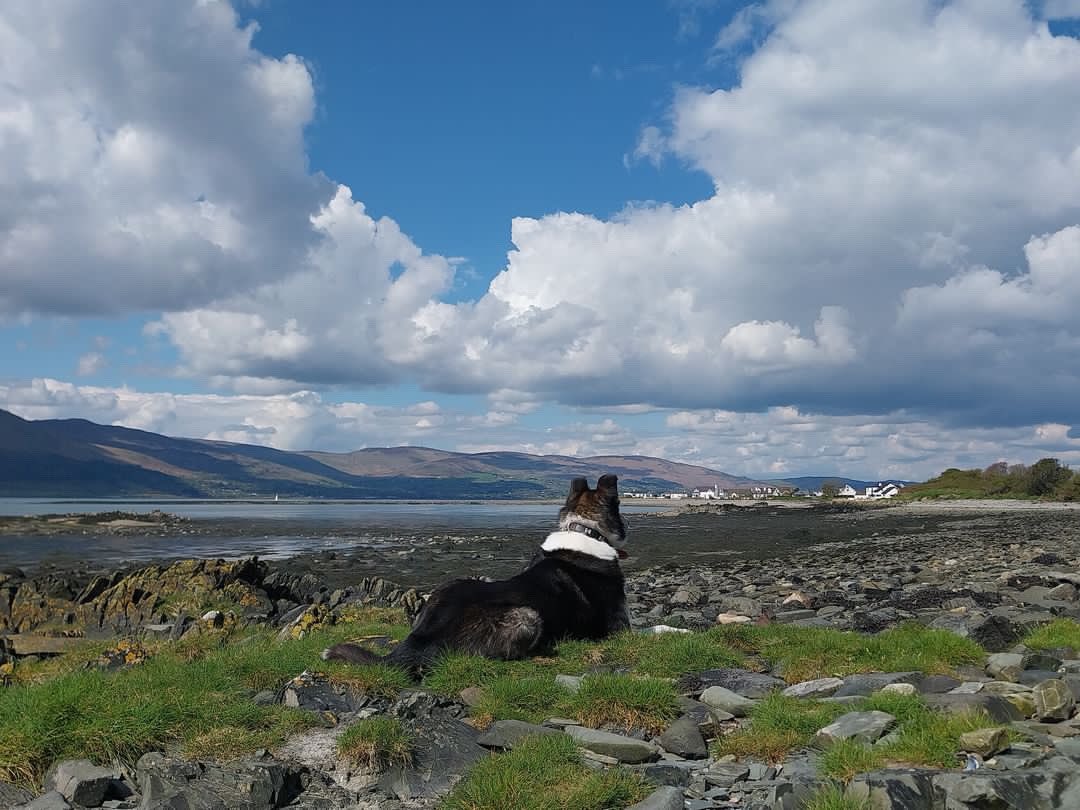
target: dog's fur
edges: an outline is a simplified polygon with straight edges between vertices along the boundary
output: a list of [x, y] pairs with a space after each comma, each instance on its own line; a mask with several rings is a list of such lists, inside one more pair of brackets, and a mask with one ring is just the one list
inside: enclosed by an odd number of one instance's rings
[[439, 587], [429, 598], [407, 638], [383, 658], [355, 644], [338, 644], [323, 652], [323, 659], [337, 659], [361, 664], [381, 662], [401, 667], [417, 678], [442, 652], [452, 650], [498, 659], [517, 659], [550, 653], [560, 638], [598, 639], [629, 627], [624, 590], [624, 579], [618, 560], [626, 540], [626, 525], [620, 514], [616, 475], [603, 475], [592, 490], [584, 478], [575, 479], [559, 515], [559, 531], [550, 534], [528, 568], [512, 578], [500, 581], [456, 580]]

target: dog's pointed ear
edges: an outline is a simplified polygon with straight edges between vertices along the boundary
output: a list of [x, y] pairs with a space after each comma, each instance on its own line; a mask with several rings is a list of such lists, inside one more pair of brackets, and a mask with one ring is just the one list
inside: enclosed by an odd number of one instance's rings
[[607, 474], [600, 477], [597, 482], [597, 490], [602, 491], [609, 495], [618, 495], [617, 489], [618, 479], [617, 475], [613, 474]]
[[570, 484], [570, 489], [567, 498], [567, 504], [572, 503], [576, 498], [589, 489], [587, 479], [583, 477], [577, 477], [572, 480]]

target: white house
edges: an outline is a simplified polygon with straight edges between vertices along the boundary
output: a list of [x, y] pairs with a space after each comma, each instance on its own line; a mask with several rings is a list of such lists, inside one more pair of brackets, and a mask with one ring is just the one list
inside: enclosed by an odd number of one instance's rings
[[891, 482], [882, 482], [875, 485], [871, 486], [865, 488], [865, 498], [870, 499], [892, 498], [899, 494], [902, 487], [898, 484]]
[[857, 496], [857, 492], [850, 484], [846, 484], [838, 490], [838, 497], [853, 498]]

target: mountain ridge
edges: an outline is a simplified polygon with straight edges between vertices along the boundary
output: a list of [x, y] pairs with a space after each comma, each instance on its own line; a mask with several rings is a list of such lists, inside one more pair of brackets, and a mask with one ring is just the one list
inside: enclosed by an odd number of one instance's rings
[[139, 429], [99, 424], [85, 419], [27, 420], [0, 408], [0, 496], [34, 497], [163, 495], [189, 497], [228, 497], [262, 495], [344, 498], [421, 498], [444, 499], [558, 497], [564, 494], [568, 479], [579, 476], [592, 478], [610, 471], [620, 476], [621, 490], [678, 491], [718, 485], [723, 488], [748, 487], [762, 482], [713, 469], [653, 457], [606, 455], [581, 458], [557, 455], [544, 456], [512, 451], [465, 453], [414, 446], [363, 449], [341, 453], [318, 451], [284, 451], [262, 446], [168, 436]]

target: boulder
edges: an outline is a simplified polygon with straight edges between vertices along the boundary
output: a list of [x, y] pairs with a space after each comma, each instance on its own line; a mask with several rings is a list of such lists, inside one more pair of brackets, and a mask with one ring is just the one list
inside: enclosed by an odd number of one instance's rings
[[87, 760], [66, 760], [54, 764], [47, 773], [44, 782], [45, 791], [57, 791], [70, 802], [89, 807], [97, 807], [103, 802], [113, 782], [119, 778], [119, 773], [113, 769], [100, 767]]
[[1009, 747], [1009, 738], [1007, 729], [998, 727], [974, 730], [960, 735], [960, 746], [963, 751], [977, 754], [986, 759], [991, 757]]
[[745, 717], [757, 702], [721, 686], [711, 686], [703, 691], [700, 696], [700, 702], [736, 717]]
[[0, 782], [0, 807], [14, 807], [31, 801], [34, 797], [30, 792], [11, 784], [4, 782]]
[[1076, 701], [1072, 691], [1064, 681], [1059, 679], [1051, 679], [1040, 682], [1033, 688], [1032, 695], [1035, 705], [1035, 718], [1041, 721], [1067, 720], [1071, 717], [1074, 710]]
[[844, 685], [834, 693], [833, 697], [869, 696], [879, 691], [887, 685], [894, 683], [904, 683], [917, 684], [923, 676], [918, 672], [911, 671], [907, 672], [855, 674], [844, 678]]
[[154, 751], [141, 757], [136, 766], [139, 788], [142, 799], [141, 810], [268, 810], [286, 805], [302, 792], [303, 787], [297, 770], [275, 761], [243, 761], [225, 764], [182, 761]]
[[435, 716], [417, 717], [406, 724], [415, 739], [422, 740], [423, 744], [417, 747], [411, 764], [393, 766], [380, 777], [379, 786], [382, 791], [403, 801], [422, 798], [428, 799], [443, 795], [479, 760], [490, 755], [486, 749], [478, 744], [479, 732], [463, 722], [449, 717]]
[[856, 775], [847, 786], [844, 794], [857, 803], [880, 810], [940, 810], [942, 806], [939, 792], [934, 789], [932, 772], [912, 769], [889, 769]]
[[659, 744], [665, 751], [687, 759], [702, 759], [708, 756], [708, 749], [704, 738], [695, 719], [688, 715], [683, 715], [672, 723], [659, 738]]
[[763, 697], [774, 691], [785, 688], [785, 682], [770, 675], [732, 668], [718, 668], [704, 671], [680, 680], [679, 685], [683, 692], [702, 691], [713, 686], [719, 686], [747, 698], [756, 699]]
[[975, 710], [984, 710], [994, 723], [1006, 723], [1023, 719], [1024, 715], [1014, 706], [1003, 698], [997, 695], [981, 692], [973, 694], [959, 694], [953, 693], [941, 695], [924, 695], [924, 702], [933, 709], [952, 714], [966, 713]]

